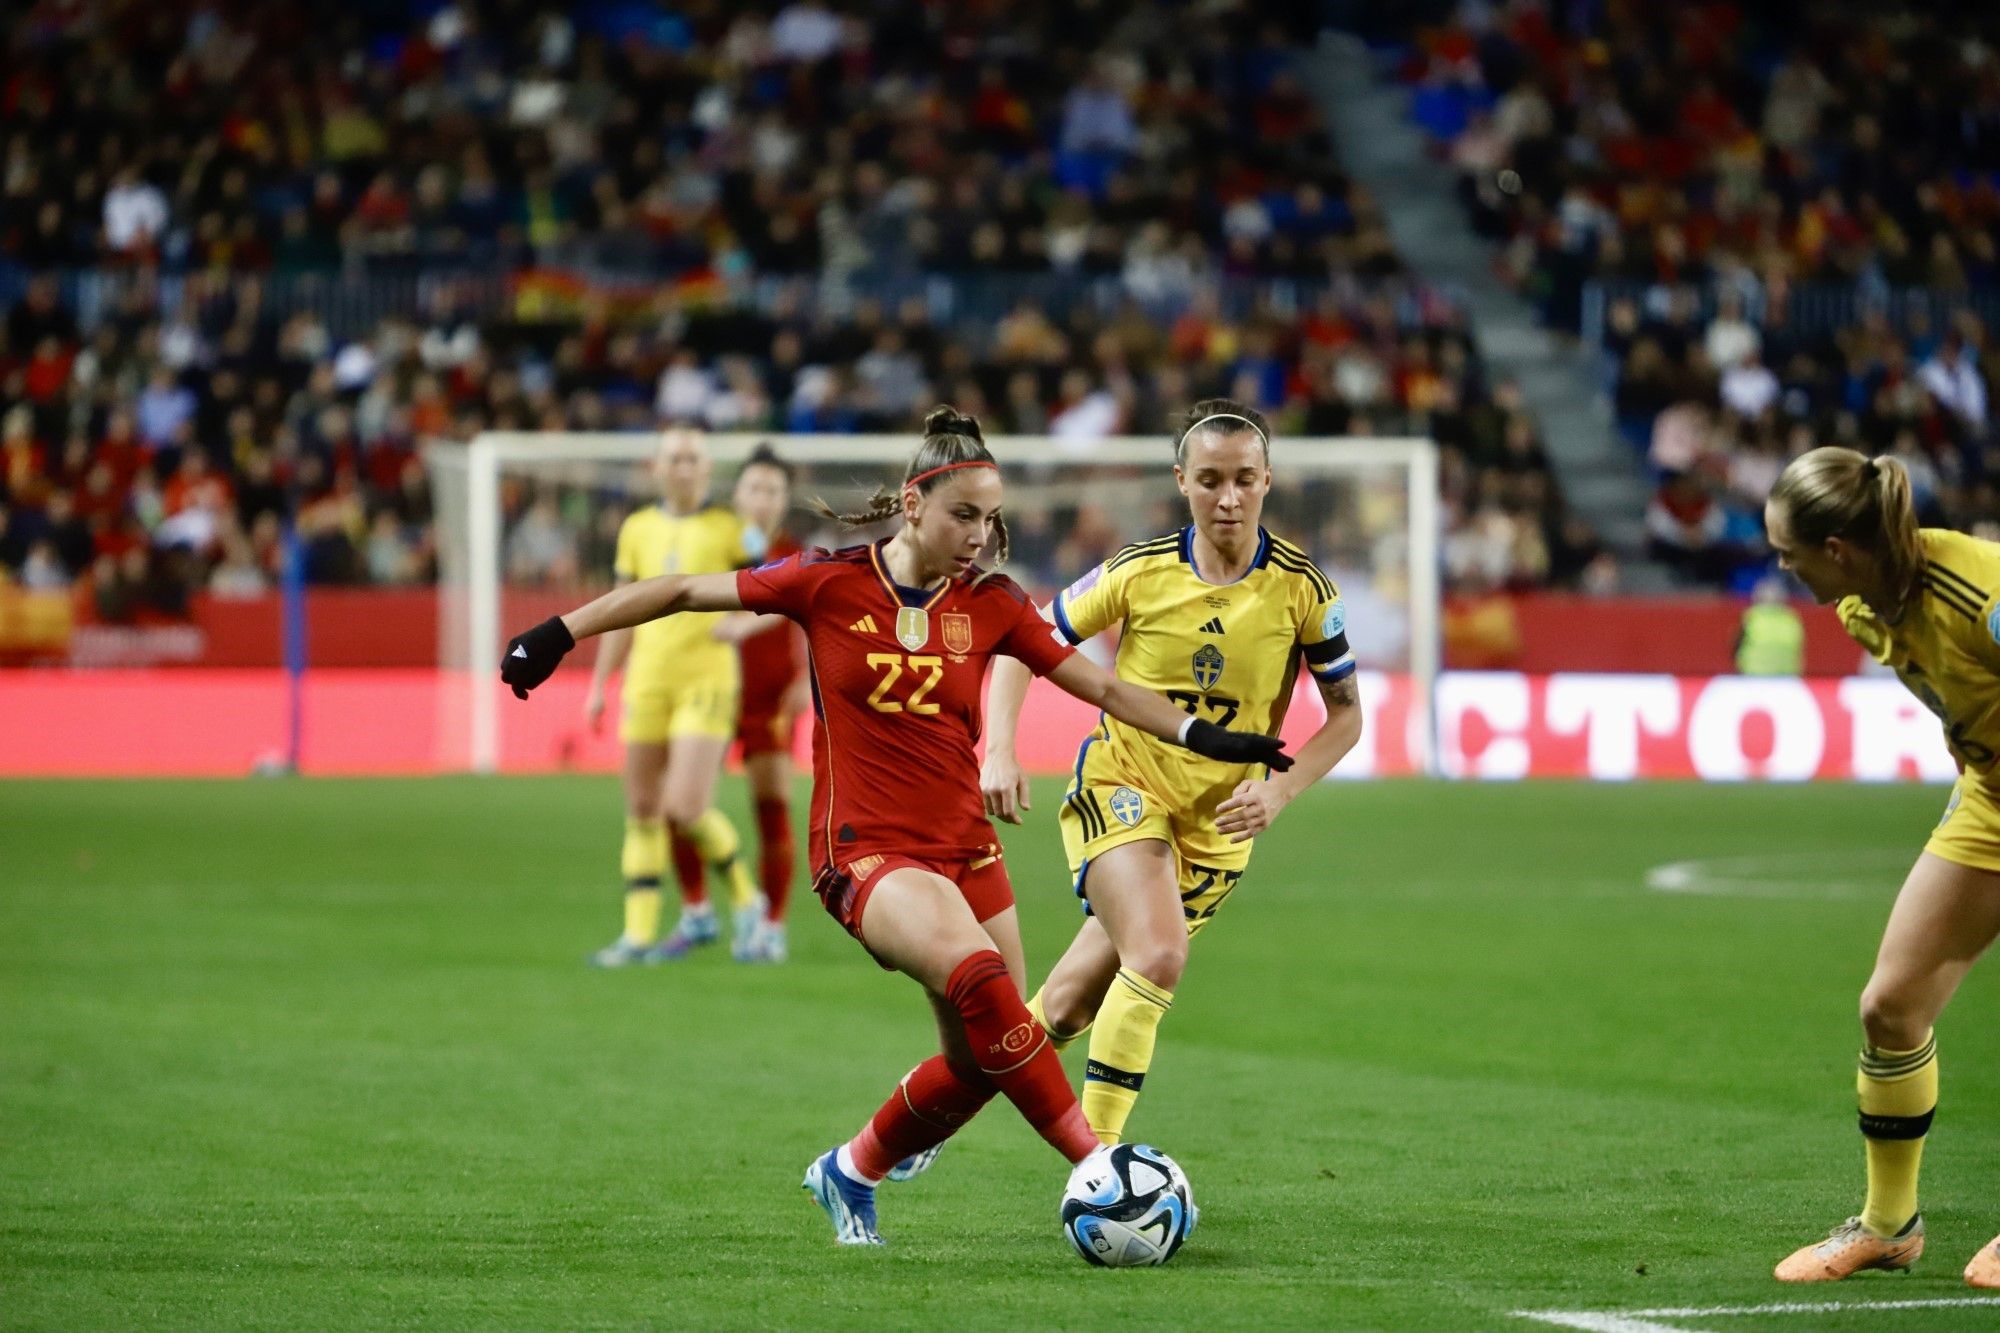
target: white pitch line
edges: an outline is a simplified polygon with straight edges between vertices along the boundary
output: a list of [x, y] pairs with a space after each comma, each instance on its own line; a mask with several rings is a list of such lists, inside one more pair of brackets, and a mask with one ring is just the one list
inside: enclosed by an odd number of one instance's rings
[[1562, 1327], [1584, 1330], [1588, 1333], [1691, 1333], [1676, 1326], [1650, 1322], [1615, 1313], [1569, 1312], [1559, 1311], [1514, 1311], [1513, 1316]]
[[1783, 854], [1684, 860], [1653, 866], [1644, 876], [1644, 885], [1650, 891], [1687, 896], [1793, 900], [1844, 900], [1879, 896], [1907, 870], [1901, 863], [1908, 858], [1897, 852], [1893, 860], [1875, 851], [1843, 855]]
[[1628, 1312], [1633, 1317], [1676, 1318], [1770, 1314], [1836, 1313], [1852, 1311], [1887, 1310], [2000, 1305], [2000, 1296], [1872, 1301], [1785, 1302], [1750, 1306], [1645, 1309]]
[[1592, 1333], [1696, 1333], [1680, 1326], [1649, 1322], [1654, 1320], [1784, 1314], [1810, 1314], [1922, 1309], [2000, 1306], [2000, 1296], [1876, 1301], [1783, 1302], [1744, 1306], [1678, 1307], [1649, 1308], [1627, 1311], [1514, 1311], [1512, 1316], [1562, 1327], [1573, 1328]]

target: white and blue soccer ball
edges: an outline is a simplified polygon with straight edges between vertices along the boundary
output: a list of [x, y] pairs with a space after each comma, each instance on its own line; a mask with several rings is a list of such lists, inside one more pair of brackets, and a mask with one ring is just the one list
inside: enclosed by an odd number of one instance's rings
[[1061, 1210], [1063, 1232], [1080, 1255], [1093, 1266], [1116, 1267], [1158, 1266], [1170, 1260], [1193, 1230], [1198, 1215], [1186, 1175], [1170, 1157], [1149, 1145], [1123, 1144], [1097, 1151], [1075, 1166], [1066, 1185]]

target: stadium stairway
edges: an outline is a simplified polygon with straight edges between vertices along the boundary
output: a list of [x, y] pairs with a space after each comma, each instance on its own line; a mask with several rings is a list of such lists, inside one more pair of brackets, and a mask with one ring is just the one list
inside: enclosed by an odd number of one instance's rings
[[1542, 329], [1531, 306], [1495, 275], [1491, 249], [1472, 232], [1457, 197], [1452, 169], [1428, 156], [1422, 135], [1408, 115], [1403, 91], [1380, 77], [1367, 45], [1350, 34], [1327, 30], [1316, 48], [1302, 52], [1298, 70], [1332, 128], [1342, 164], [1380, 203], [1399, 253], [1419, 274], [1453, 288], [1471, 312], [1482, 352], [1495, 377], [1516, 380], [1540, 426], [1550, 460], [1571, 506], [1589, 520], [1619, 559], [1623, 586], [1630, 592], [1664, 591], [1676, 585], [1668, 570], [1645, 558], [1643, 519], [1651, 489], [1641, 461], [1616, 436], [1607, 395], [1587, 353]]

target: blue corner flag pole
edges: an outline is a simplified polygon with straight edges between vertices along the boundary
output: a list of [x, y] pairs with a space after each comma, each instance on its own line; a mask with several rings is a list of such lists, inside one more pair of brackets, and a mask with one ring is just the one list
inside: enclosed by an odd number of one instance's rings
[[304, 554], [293, 525], [288, 521], [283, 529], [281, 583], [283, 661], [288, 683], [287, 716], [286, 771], [296, 773], [300, 770], [303, 714], [303, 680], [307, 659], [307, 649]]

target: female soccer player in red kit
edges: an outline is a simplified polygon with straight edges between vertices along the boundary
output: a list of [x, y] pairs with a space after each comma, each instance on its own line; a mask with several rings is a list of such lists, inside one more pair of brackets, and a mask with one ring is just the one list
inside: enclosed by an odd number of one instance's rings
[[[736, 739], [754, 804], [760, 850], [760, 886], [764, 894], [766, 918], [748, 946], [735, 954], [742, 961], [783, 963], [788, 955], [785, 919], [796, 858], [789, 796], [792, 783], [791, 755], [797, 720], [810, 705], [805, 686], [805, 647], [803, 634], [795, 625], [773, 616], [773, 625], [741, 639], [742, 701]], [[759, 446], [742, 467], [732, 500], [740, 518], [766, 535], [772, 561], [800, 552], [801, 547], [783, 528], [791, 503], [792, 467], [767, 446]], [[754, 629], [760, 620], [746, 616]]]
[[576, 640], [677, 612], [745, 609], [787, 615], [807, 630], [815, 721], [810, 839], [815, 891], [825, 907], [886, 969], [903, 972], [924, 987], [938, 1023], [941, 1051], [908, 1073], [858, 1135], [810, 1165], [804, 1184], [830, 1216], [840, 1244], [876, 1244], [874, 1187], [896, 1163], [944, 1141], [999, 1092], [1072, 1164], [1099, 1148], [1054, 1051], [1021, 999], [1025, 963], [1012, 892], [980, 791], [976, 754], [984, 676], [994, 653], [1015, 657], [1068, 692], [1139, 729], [1212, 758], [1288, 769], [1291, 761], [1273, 737], [1235, 732], [1190, 716], [1162, 695], [1122, 682], [1057, 640], [1021, 587], [974, 564], [990, 542], [1004, 561], [1007, 544], [999, 470], [973, 418], [939, 407], [897, 491], [880, 493], [865, 513], [838, 517], [855, 524], [901, 515], [904, 524], [892, 539], [836, 551], [814, 550], [732, 575], [667, 575], [622, 587], [577, 610], [539, 625], [509, 643], [501, 674], [519, 697], [545, 680]]

